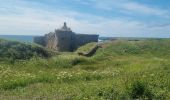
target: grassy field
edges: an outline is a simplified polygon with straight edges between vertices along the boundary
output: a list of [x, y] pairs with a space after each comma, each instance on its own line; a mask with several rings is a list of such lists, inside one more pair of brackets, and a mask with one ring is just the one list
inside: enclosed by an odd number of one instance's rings
[[[76, 51], [72, 53], [67, 52], [59, 53], [54, 56], [46, 58], [41, 55], [45, 53], [48, 54], [48, 52], [42, 48], [38, 50], [42, 51], [43, 49], [43, 53], [37, 52], [36, 53], [41, 56], [34, 56], [32, 53], [36, 49], [29, 49], [31, 53], [26, 54], [25, 56], [32, 54], [26, 60], [17, 59], [11, 62], [4, 61], [12, 57], [10, 56], [4, 57], [0, 56], [0, 100], [7, 99], [11, 100], [12, 99], [16, 100], [21, 99], [35, 99], [42, 100], [40, 99], [59, 100], [106, 100], [126, 100], [137, 99], [144, 100], [142, 99], [155, 100], [168, 100], [170, 97], [170, 39], [146, 39], [148, 40], [133, 41], [123, 40], [119, 40], [103, 43], [103, 48], [99, 48], [94, 56], [90, 57], [85, 57], [77, 55]], [[95, 46], [91, 44], [86, 46], [85, 46], [78, 50], [79, 52], [88, 50], [90, 45]], [[10, 49], [17, 44], [15, 44], [11, 47], [9, 47], [5, 50], [3, 52], [6, 52]], [[17, 53], [20, 46], [14, 49]], [[20, 54], [25, 54], [21, 49]], [[0, 53], [2, 51], [2, 47], [0, 47]], [[26, 46], [29, 44], [24, 44], [22, 45]], [[0, 44], [3, 44], [1, 39]]]

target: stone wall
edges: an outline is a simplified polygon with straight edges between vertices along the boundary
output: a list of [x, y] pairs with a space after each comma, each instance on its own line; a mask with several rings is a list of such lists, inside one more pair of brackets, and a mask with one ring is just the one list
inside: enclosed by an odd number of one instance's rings
[[76, 34], [76, 48], [77, 48], [88, 43], [93, 42], [98, 42], [98, 39], [99, 35], [95, 35], [85, 34]]
[[43, 46], [49, 49], [57, 51], [73, 51], [79, 47], [88, 43], [93, 42], [98, 42], [98, 35], [94, 35], [82, 34], [75, 34], [74, 32], [68, 31], [56, 31], [55, 33], [51, 33], [47, 34], [44, 36], [42, 36], [34, 37], [33, 42]]
[[45, 34], [45, 38], [46, 46], [45, 47], [51, 50], [57, 50], [57, 45], [58, 43], [57, 38], [55, 34], [56, 33], [50, 33], [46, 35]]
[[74, 33], [71, 31], [59, 31], [59, 30], [55, 32], [57, 40], [57, 47], [56, 47], [58, 51], [73, 51], [74, 50], [75, 40], [75, 33]]

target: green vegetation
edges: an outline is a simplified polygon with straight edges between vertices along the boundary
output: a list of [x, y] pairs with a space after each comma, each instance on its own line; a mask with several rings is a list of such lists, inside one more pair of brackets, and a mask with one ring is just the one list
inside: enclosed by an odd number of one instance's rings
[[[29, 59], [21, 60], [15, 60], [13, 64], [7, 63], [0, 61], [0, 99], [11, 99], [9, 98], [18, 99], [16, 98], [25, 99], [56, 99], [79, 100], [106, 100], [129, 100], [134, 99], [145, 100], [168, 100], [170, 96], [170, 39], [149, 39], [147, 40], [134, 41], [122, 40], [118, 40], [102, 44], [103, 48], [99, 48], [94, 56], [88, 57], [79, 56], [76, 52], [72, 53], [60, 53], [49, 58], [47, 58], [40, 56], [29, 56]], [[0, 45], [0, 53], [1, 52], [7, 52], [10, 47]], [[31, 53], [26, 53], [28, 47], [24, 52], [16, 50], [20, 55], [33, 53], [37, 50], [28, 51]], [[77, 50], [82, 51], [87, 50], [93, 43], [84, 46]], [[10, 58], [12, 56], [7, 53], [1, 59], [6, 57]], [[42, 53], [38, 51], [36, 55], [42, 55]], [[31, 46], [26, 44], [17, 47], [27, 46]], [[14, 48], [14, 45], [9, 46], [13, 48]], [[0, 42], [2, 45], [2, 39]], [[1, 49], [2, 48], [7, 48], [5, 49]]]
[[3, 61], [8, 61], [12, 63], [14, 63], [15, 60], [24, 60], [32, 58], [33, 56], [44, 57], [49, 57], [50, 55], [50, 53], [42, 47], [39, 46], [35, 44], [28, 44], [15, 41], [9, 41], [0, 39], [0, 61], [5, 60]]
[[96, 46], [96, 43], [94, 42], [90, 43], [89, 43], [84, 46], [81, 47], [76, 50], [76, 52], [78, 52], [79, 54], [79, 52], [83, 53], [87, 53], [91, 50]]

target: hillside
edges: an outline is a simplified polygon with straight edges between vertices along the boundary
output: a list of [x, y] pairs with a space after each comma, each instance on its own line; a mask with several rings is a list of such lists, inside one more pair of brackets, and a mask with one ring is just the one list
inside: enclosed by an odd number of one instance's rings
[[50, 53], [42, 47], [39, 46], [34, 44], [24, 43], [19, 42], [15, 41], [12, 41], [0, 39], [0, 60], [24, 60], [29, 59], [34, 56], [42, 57], [46, 57], [50, 56]]
[[[170, 44], [170, 39], [143, 39], [138, 41], [118, 40], [112, 41], [101, 44], [102, 48], [99, 48], [93, 56], [89, 57], [79, 56], [76, 52], [88, 52], [89, 48], [93, 47], [96, 43], [89, 44], [84, 46], [80, 48], [75, 52], [64, 52], [49, 58], [35, 57], [29, 56], [30, 59], [27, 59], [23, 61], [17, 60], [13, 64], [5, 63], [0, 63], [0, 97], [4, 99], [8, 99], [12, 98], [15, 99], [19, 98], [24, 99], [42, 99], [76, 100], [122, 100], [141, 99], [168, 100], [170, 97]], [[24, 52], [19, 49], [21, 55], [28, 50], [25, 50]], [[17, 47], [22, 48], [24, 44]], [[8, 49], [2, 49], [0, 48], [4, 52]], [[7, 48], [12, 46], [4, 46]], [[18, 53], [18, 49], [13, 49], [16, 50]], [[2, 39], [0, 42], [2, 45]], [[33, 51], [37, 53], [42, 53]], [[4, 53], [3, 56], [6, 57]]]

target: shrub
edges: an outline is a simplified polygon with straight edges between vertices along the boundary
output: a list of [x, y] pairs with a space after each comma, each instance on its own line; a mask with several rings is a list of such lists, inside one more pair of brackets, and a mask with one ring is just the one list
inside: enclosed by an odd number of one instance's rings
[[116, 90], [114, 86], [112, 86], [110, 87], [102, 88], [98, 89], [97, 94], [97, 96], [101, 97], [106, 100], [129, 100], [127, 96], [123, 94], [119, 95], [121, 94], [117, 91]]
[[[36, 56], [46, 58], [46, 57], [50, 57], [51, 56], [50, 52], [43, 48], [43, 47], [33, 44], [23, 43], [15, 41], [1, 40], [0, 43], [0, 53], [1, 59], [7, 59], [5, 58], [9, 59], [10, 58], [9, 62], [17, 60], [24, 60], [29, 59], [36, 55]], [[12, 59], [14, 60], [11, 60]]]
[[128, 93], [131, 98], [136, 99], [147, 99], [152, 100], [153, 95], [151, 91], [147, 85], [147, 84], [141, 81], [135, 81], [135, 83], [134, 81], [128, 89]]

